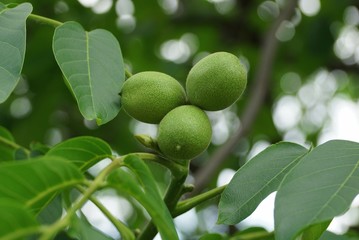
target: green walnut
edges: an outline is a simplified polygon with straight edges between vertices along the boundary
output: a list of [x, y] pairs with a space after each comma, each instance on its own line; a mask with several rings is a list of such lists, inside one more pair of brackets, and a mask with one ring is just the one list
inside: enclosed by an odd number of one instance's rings
[[244, 91], [247, 83], [247, 73], [245, 67], [235, 55], [225, 52], [218, 52], [209, 55], [202, 59], [192, 67], [187, 77], [186, 84], [186, 89], [188, 98], [191, 104], [195, 105], [205, 110], [212, 111], [221, 110], [228, 107], [238, 100]]
[[164, 155], [171, 159], [185, 160], [189, 160], [194, 158], [206, 150], [211, 140], [212, 130], [210, 122], [205, 112], [196, 106], [190, 105], [185, 105], [176, 108], [169, 112], [162, 120], [159, 125], [157, 140], [159, 148]]
[[177, 107], [186, 103], [186, 94], [184, 89], [178, 81], [169, 75], [163, 73], [150, 71], [141, 72], [130, 77], [124, 84], [121, 93], [121, 100], [123, 109], [131, 116], [136, 119], [143, 122], [155, 124], [158, 124], [161, 120], [168, 112]]

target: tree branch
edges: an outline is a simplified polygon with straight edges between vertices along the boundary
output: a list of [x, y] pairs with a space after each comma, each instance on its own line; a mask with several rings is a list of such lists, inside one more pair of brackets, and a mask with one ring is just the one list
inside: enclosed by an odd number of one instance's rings
[[266, 34], [264, 40], [261, 50], [261, 56], [259, 66], [256, 71], [254, 80], [250, 94], [250, 99], [244, 111], [240, 127], [231, 137], [226, 143], [216, 150], [209, 160], [207, 164], [202, 167], [195, 175], [195, 179], [196, 181], [194, 191], [189, 195], [193, 196], [201, 192], [208, 184], [210, 180], [217, 170], [236, 147], [240, 139], [244, 137], [250, 130], [263, 103], [268, 91], [269, 82], [272, 74], [272, 68], [276, 52], [278, 45], [278, 41], [275, 36], [276, 32], [283, 21], [290, 18], [297, 4], [297, 0], [289, 0], [279, 16]]

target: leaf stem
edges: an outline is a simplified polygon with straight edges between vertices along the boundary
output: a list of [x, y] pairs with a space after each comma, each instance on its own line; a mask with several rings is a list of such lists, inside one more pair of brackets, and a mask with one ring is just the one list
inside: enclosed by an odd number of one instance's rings
[[188, 169], [187, 169], [181, 165], [175, 162], [164, 158], [159, 155], [151, 153], [133, 153], [133, 155], [136, 155], [143, 160], [157, 163], [169, 169], [173, 175], [180, 176], [181, 176], [184, 174], [188, 174]]
[[52, 19], [38, 15], [34, 14], [30, 14], [28, 18], [28, 19], [33, 20], [37, 22], [49, 25], [55, 27], [55, 28], [63, 24], [62, 22]]
[[[134, 240], [135, 238], [135, 236], [133, 232], [122, 222], [114, 217], [108, 210], [98, 199], [93, 196], [91, 196], [90, 195], [89, 200], [95, 204], [98, 208], [111, 222], [114, 225], [121, 235], [122, 239]], [[80, 192], [84, 194], [85, 193], [85, 189], [79, 186], [77, 188]]]
[[26, 153], [28, 156], [30, 153], [31, 152], [27, 149], [5, 138], [0, 136], [0, 144], [8, 147], [15, 150], [19, 149], [23, 149]]
[[133, 75], [129, 70], [125, 69], [125, 75], [127, 79], [131, 77]]
[[196, 196], [192, 198], [179, 202], [176, 207], [172, 214], [173, 217], [176, 217], [188, 211], [194, 207], [204, 202], [221, 194], [224, 190], [227, 185], [223, 185], [225, 186], [218, 187], [204, 193]]
[[102, 187], [107, 176], [111, 172], [122, 165], [122, 158], [116, 158], [106, 167], [104, 168], [91, 184], [84, 192], [82, 196], [77, 200], [67, 212], [66, 216], [53, 224], [43, 229], [43, 233], [40, 240], [47, 240], [52, 239], [57, 232], [58, 232], [70, 224], [71, 219], [76, 212], [76, 211], [80, 209], [83, 205], [91, 196], [98, 188]]

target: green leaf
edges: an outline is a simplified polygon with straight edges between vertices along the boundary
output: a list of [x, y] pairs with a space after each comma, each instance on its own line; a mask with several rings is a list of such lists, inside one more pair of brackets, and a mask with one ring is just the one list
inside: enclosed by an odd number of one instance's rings
[[9, 147], [6, 143], [3, 142], [8, 142], [13, 143], [14, 141], [14, 139], [11, 133], [5, 128], [1, 126], [0, 127], [0, 163], [3, 161], [9, 161], [14, 160], [14, 156], [15, 150], [13, 147]]
[[49, 201], [53, 198], [55, 193], [62, 190], [80, 183], [84, 180], [83, 176], [75, 166], [67, 161], [59, 158], [51, 157], [44, 157], [36, 159], [30, 159], [25, 161], [7, 162], [0, 165], [0, 198], [6, 198], [15, 200], [22, 203], [27, 207], [31, 208], [36, 215], [40, 210], [46, 206]]
[[223, 224], [235, 224], [241, 221], [250, 215], [254, 211], [261, 201], [271, 193], [276, 191], [282, 179], [285, 175], [298, 161], [308, 150], [302, 146], [292, 143], [282, 142], [271, 146], [266, 149], [253, 158], [237, 171], [233, 178], [222, 194], [219, 205], [219, 213], [218, 222]]
[[208, 233], [210, 234], [206, 234], [202, 236], [201, 237], [199, 240], [223, 240], [228, 239], [228, 238], [220, 234], [214, 233]]
[[128, 155], [124, 160], [125, 166], [129, 168], [135, 175], [121, 169], [114, 171], [109, 177], [109, 182], [113, 183], [121, 191], [125, 192], [133, 197], [146, 209], [157, 227], [162, 239], [167, 240], [172, 240], [179, 239], [170, 213], [169, 212], [167, 207], [161, 197], [153, 176], [145, 163], [141, 159], [134, 155]]
[[35, 232], [39, 225], [36, 221], [35, 217], [32, 214], [24, 205], [16, 201], [11, 200], [7, 199], [0, 199], [0, 213], [1, 211], [0, 218], [0, 240], [5, 240], [18, 239], [23, 236], [31, 234]]
[[281, 240], [287, 240], [294, 239], [304, 230], [311, 226], [329, 221], [336, 216], [344, 213], [349, 207], [353, 199], [359, 192], [359, 143], [339, 140], [334, 140], [319, 146], [303, 158], [287, 175], [283, 180], [276, 196], [275, 205], [275, 219], [276, 239]]
[[311, 226], [304, 231], [301, 238], [303, 240], [315, 240], [320, 238], [323, 233], [328, 227], [331, 222], [331, 220], [326, 222], [325, 222], [314, 225]]
[[251, 240], [255, 239], [262, 240], [275, 240], [274, 238], [274, 234], [273, 232], [269, 232], [265, 229], [260, 227], [253, 227], [242, 230], [238, 232], [233, 235], [233, 236], [234, 237], [229, 239], [236, 240]]
[[30, 158], [29, 154], [28, 153], [25, 148], [19, 147], [21, 148], [16, 149], [14, 155], [14, 159], [17, 160], [26, 160]]
[[46, 207], [42, 209], [42, 211], [38, 214], [37, 218], [40, 223], [42, 224], [46, 224], [48, 225], [53, 223], [59, 219], [61, 218], [63, 212], [63, 208], [60, 196], [56, 196]]
[[32, 158], [42, 156], [46, 154], [50, 149], [49, 147], [39, 142], [32, 142], [30, 145], [30, 151], [31, 149], [30, 156]]
[[77, 239], [96, 240], [112, 240], [112, 238], [111, 238], [93, 227], [82, 214], [81, 216], [76, 216], [73, 218], [69, 232], [69, 235]]
[[17, 84], [21, 76], [21, 72], [25, 56], [26, 40], [26, 20], [32, 11], [32, 6], [28, 3], [24, 3], [12, 8], [8, 8], [2, 3], [0, 3], [0, 74], [0, 103], [4, 102], [9, 96]]
[[67, 140], [58, 144], [48, 151], [46, 155], [47, 156], [61, 157], [72, 162], [79, 168], [84, 171], [91, 167], [99, 161], [105, 158], [112, 156], [112, 152], [110, 146], [104, 141], [98, 138], [86, 136], [82, 136]]
[[80, 24], [73, 22], [67, 22], [56, 28], [53, 39], [53, 51], [58, 64], [62, 71], [69, 87], [76, 99], [81, 113], [87, 120], [96, 120], [99, 125], [110, 121], [117, 115], [120, 109], [120, 98], [119, 93], [125, 80], [124, 65], [120, 46], [116, 38], [109, 32], [100, 28], [90, 32], [85, 31]]
[[15, 140], [10, 131], [5, 128], [2, 126], [0, 126], [0, 137], [4, 137], [3, 138], [12, 142], [16, 141]]
[[348, 236], [343, 235], [339, 235], [326, 231], [325, 231], [321, 237], [320, 236], [319, 240], [353, 240], [358, 238], [352, 238]]

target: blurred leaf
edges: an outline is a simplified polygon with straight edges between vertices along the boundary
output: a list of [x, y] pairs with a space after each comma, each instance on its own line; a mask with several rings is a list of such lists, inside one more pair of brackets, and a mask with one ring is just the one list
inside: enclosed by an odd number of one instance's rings
[[89, 32], [85, 31], [80, 24], [73, 22], [68, 22], [56, 28], [53, 39], [53, 49], [56, 60], [64, 75], [69, 87], [76, 99], [81, 113], [88, 120], [96, 120], [97, 124], [104, 124], [115, 118], [120, 109], [120, 98], [119, 93], [125, 78], [123, 61], [120, 46], [116, 38], [109, 32], [103, 29], [99, 29]]
[[24, 160], [29, 159], [30, 156], [28, 154], [26, 150], [27, 149], [25, 149], [21, 147], [21, 148], [16, 149], [14, 155], [15, 160]]
[[226, 224], [235, 224], [241, 221], [250, 215], [254, 211], [261, 201], [271, 193], [276, 191], [282, 179], [285, 175], [298, 161], [308, 150], [302, 146], [292, 143], [282, 142], [269, 147], [257, 155], [238, 170], [222, 194], [219, 205], [219, 213], [218, 222]]
[[0, 2], [0, 77], [0, 103], [4, 102], [9, 96], [17, 84], [20, 78], [25, 56], [26, 40], [26, 20], [32, 11], [32, 6], [28, 3], [21, 4], [14, 8], [7, 8], [4, 4]]
[[228, 239], [228, 238], [220, 234], [214, 233], [208, 233], [210, 234], [206, 234], [202, 236], [201, 237], [199, 240], [223, 240]]
[[76, 216], [73, 218], [69, 232], [69, 235], [77, 239], [96, 240], [111, 240], [113, 239], [93, 227], [82, 214], [80, 216]]
[[328, 231], [325, 231], [319, 239], [320, 240], [349, 240], [353, 239], [354, 240], [354, 239], [348, 236], [344, 235], [338, 235]]
[[170, 213], [169, 212], [167, 207], [161, 197], [152, 174], [145, 163], [141, 159], [134, 155], [128, 155], [124, 160], [124, 164], [136, 175], [134, 176], [128, 172], [121, 169], [114, 171], [109, 177], [109, 182], [113, 183], [119, 190], [127, 193], [136, 199], [148, 212], [157, 227], [162, 239], [167, 240], [171, 240], [178, 239], [177, 233]]
[[[4, 145], [1, 141], [0, 146], [0, 162], [14, 160], [14, 155], [15, 149], [10, 147], [5, 144]], [[4, 139], [6, 141], [14, 142], [14, 139], [11, 133], [5, 128], [1, 126], [0, 127], [0, 138]]]
[[323, 233], [328, 227], [331, 221], [331, 220], [329, 221], [314, 225], [311, 226], [303, 232], [301, 239], [304, 240], [316, 240], [320, 238]]
[[30, 159], [26, 161], [20, 161], [4, 163], [0, 166], [0, 198], [6, 198], [15, 200], [20, 202], [32, 209], [34, 213], [37, 213], [46, 206], [56, 192], [62, 190], [80, 183], [84, 180], [83, 176], [75, 166], [67, 161], [59, 158], [49, 156], [36, 159]]
[[12, 135], [10, 131], [9, 131], [5, 128], [1, 126], [0, 127], [0, 137], [2, 137], [12, 142], [14, 142], [15, 141], [13, 136]]
[[303, 158], [284, 178], [276, 196], [275, 205], [275, 219], [276, 239], [281, 240], [287, 240], [294, 239], [305, 229], [313, 225], [326, 222], [343, 213], [348, 209], [353, 199], [359, 192], [359, 172], [358, 168], [359, 164], [359, 143], [340, 140], [333, 140], [317, 147]]
[[67, 140], [58, 144], [48, 151], [46, 155], [47, 156], [61, 157], [72, 162], [83, 171], [88, 169], [99, 161], [105, 158], [112, 156], [112, 152], [110, 146], [104, 141], [98, 138], [86, 136], [82, 136]]
[[55, 240], [78, 240], [77, 238], [73, 238], [68, 235], [67, 232], [63, 231], [62, 231], [56, 235], [54, 239]]
[[31, 149], [30, 156], [32, 158], [45, 155], [50, 149], [49, 147], [39, 142], [32, 142], [30, 145], [30, 151]]
[[274, 234], [273, 232], [269, 232], [265, 229], [261, 227], [251, 227], [244, 230], [240, 231], [230, 238], [230, 240], [251, 240], [255, 239], [266, 240], [274, 240]]
[[8, 199], [0, 199], [0, 213], [1, 211], [0, 218], [0, 240], [22, 239], [20, 237], [33, 233], [38, 226], [35, 218], [29, 210], [21, 203]]
[[43, 209], [42, 210], [37, 217], [38, 221], [42, 224], [46, 224], [48, 225], [55, 222], [57, 220], [61, 218], [63, 211], [62, 203], [61, 198], [60, 196], [57, 196]]

